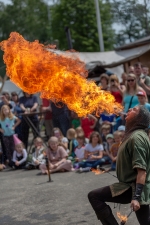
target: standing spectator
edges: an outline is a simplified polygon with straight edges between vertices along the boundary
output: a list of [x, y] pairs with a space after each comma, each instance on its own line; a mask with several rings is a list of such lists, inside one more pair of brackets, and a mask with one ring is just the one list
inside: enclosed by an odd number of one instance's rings
[[148, 109], [149, 113], [150, 111], [150, 104], [148, 103], [147, 102], [147, 97], [145, 92], [144, 91], [140, 91], [137, 93], [139, 104], [144, 106], [144, 107]]
[[13, 155], [14, 147], [14, 141], [13, 136], [15, 132], [14, 133], [15, 128], [19, 125], [20, 121], [21, 123], [20, 119], [13, 115], [11, 111], [10, 110], [9, 106], [5, 105], [3, 105], [0, 112], [0, 126], [1, 124], [0, 132], [3, 133], [4, 144], [5, 146], [5, 151], [7, 163], [9, 162], [10, 164]]
[[81, 121], [81, 126], [84, 132], [86, 138], [89, 138], [90, 134], [93, 132], [95, 127], [97, 123], [97, 118], [94, 116], [90, 114], [85, 118], [82, 118]]
[[132, 73], [133, 75], [134, 73], [134, 66], [129, 66], [128, 70], [128, 74]]
[[135, 106], [139, 103], [138, 101], [137, 92], [143, 90], [137, 83], [136, 79], [136, 75], [132, 74], [129, 74], [127, 77], [127, 81], [126, 92], [124, 94], [123, 103], [124, 107], [124, 111], [127, 113], [129, 109], [134, 107]]
[[66, 105], [61, 102], [59, 102], [56, 104], [52, 102], [51, 101], [52, 117], [53, 123], [53, 127], [58, 127], [62, 132], [65, 137], [67, 132], [67, 131], [70, 127], [70, 119], [69, 110]]
[[108, 91], [109, 89], [109, 76], [106, 74], [101, 74], [100, 79], [100, 84], [99, 85], [102, 90]]
[[[27, 93], [24, 93], [24, 96], [20, 98], [19, 103], [21, 108], [24, 113], [36, 112], [36, 111], [38, 107], [38, 101], [36, 96], [35, 95], [31, 95]], [[26, 149], [27, 149], [28, 145], [29, 128], [30, 128], [29, 126], [24, 119], [23, 117], [22, 120], [22, 140], [24, 144]], [[31, 114], [30, 119], [34, 125], [37, 129], [38, 131], [39, 129], [39, 125], [38, 116], [36, 115], [32, 115]]]
[[1, 99], [0, 108], [0, 110], [3, 105], [8, 105], [13, 113], [14, 110], [15, 104], [13, 101], [12, 102], [10, 96], [8, 92], [3, 92], [0, 98]]
[[121, 80], [120, 85], [122, 85], [126, 86], [127, 75], [124, 71], [124, 74], [123, 72], [121, 76], [122, 80], [122, 82]]
[[118, 77], [115, 75], [111, 75], [110, 78], [110, 90], [111, 94], [115, 97], [116, 102], [121, 103], [122, 103], [123, 95], [125, 90], [125, 86], [124, 85], [120, 85]]
[[144, 76], [149, 76], [149, 68], [146, 66], [142, 66], [142, 69]]
[[134, 72], [136, 76], [138, 84], [143, 88], [146, 93], [148, 97], [148, 101], [150, 104], [150, 77], [144, 75], [143, 73], [142, 64], [139, 62], [138, 62], [134, 64]]
[[80, 120], [78, 116], [75, 112], [71, 112], [72, 122], [71, 121], [72, 127], [73, 128], [75, 129], [80, 126]]
[[52, 136], [53, 123], [52, 120], [52, 111], [49, 100], [47, 99], [42, 99], [42, 110], [47, 112], [45, 113], [44, 118], [44, 123], [46, 131], [46, 135], [48, 138], [48, 140], [50, 136]]
[[15, 107], [17, 105], [19, 105], [19, 97], [17, 93], [16, 92], [12, 92], [11, 95], [11, 99], [14, 103]]
[[[19, 97], [17, 93], [16, 92], [12, 92], [11, 95], [11, 99], [14, 103], [14, 114], [19, 117], [20, 120], [22, 120], [22, 116], [19, 114], [22, 113], [22, 109], [20, 108], [19, 101]], [[18, 136], [18, 137], [21, 141], [22, 139], [21, 124], [21, 123], [16, 127], [15, 132]]]
[[[127, 77], [127, 81], [126, 90], [124, 94], [123, 101], [124, 108], [124, 112], [127, 113], [129, 109], [134, 107], [135, 106], [139, 103], [137, 95], [136, 95], [138, 91], [143, 90], [137, 83], [136, 76], [135, 74], [129, 74]], [[120, 115], [122, 116], [117, 118], [117, 122], [118, 126], [126, 124], [125, 123], [125, 115]]]

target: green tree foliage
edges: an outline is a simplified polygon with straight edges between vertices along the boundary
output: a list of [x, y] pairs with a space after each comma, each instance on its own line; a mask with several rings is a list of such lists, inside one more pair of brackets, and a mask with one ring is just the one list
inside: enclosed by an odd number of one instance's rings
[[[0, 4], [0, 41], [4, 40], [8, 38], [10, 33], [13, 31], [19, 32], [22, 35], [28, 40], [32, 41], [36, 39], [40, 41], [40, 42], [44, 42], [49, 41], [50, 33], [50, 29], [48, 21], [48, 15], [47, 6], [45, 2], [41, 0], [11, 0], [11, 4], [7, 5], [4, 5], [1, 1]], [[1, 50], [0, 55], [0, 76], [4, 76], [5, 72], [2, 57], [3, 52]]]
[[116, 45], [122, 45], [128, 42], [132, 42], [145, 36], [150, 34], [150, 26], [149, 11], [149, 7], [148, 1], [150, 0], [144, 0], [142, 4], [142, 1], [138, 2], [138, 0], [121, 0], [123, 1], [117, 0], [112, 0], [112, 12], [114, 20], [115, 21], [116, 25], [120, 25], [121, 28], [116, 36]]
[[[97, 28], [96, 16], [95, 5], [93, 0], [79, 0], [73, 1], [63, 0], [59, 0], [51, 9], [51, 15], [52, 20], [51, 21], [53, 38], [59, 40], [59, 49], [68, 49], [66, 35], [64, 30], [67, 25], [70, 29], [71, 35], [73, 43], [73, 48], [78, 51], [90, 52], [91, 51], [99, 51], [98, 33]], [[109, 2], [104, 4], [104, 0], [99, 1], [101, 11], [101, 15], [103, 35], [104, 41], [105, 50], [110, 50], [113, 48], [114, 40], [114, 32], [112, 28], [112, 22], [110, 10], [110, 6]]]

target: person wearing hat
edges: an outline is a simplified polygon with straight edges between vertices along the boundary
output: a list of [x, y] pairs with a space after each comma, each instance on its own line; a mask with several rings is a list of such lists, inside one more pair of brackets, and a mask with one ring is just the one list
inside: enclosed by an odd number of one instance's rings
[[139, 104], [142, 105], [147, 109], [148, 109], [149, 113], [150, 111], [150, 104], [148, 103], [147, 102], [147, 97], [146, 92], [145, 92], [141, 90], [142, 91], [140, 91], [137, 93]]
[[118, 132], [119, 131], [122, 138], [123, 140], [125, 133], [125, 126], [124, 125], [120, 125], [118, 128]]
[[27, 153], [26, 149], [25, 149], [23, 144], [21, 140], [15, 135], [13, 135], [14, 145], [15, 143], [15, 149], [13, 153], [13, 156], [12, 160], [9, 165], [11, 165], [9, 166], [13, 168], [11, 169], [24, 169], [26, 164], [27, 157]]

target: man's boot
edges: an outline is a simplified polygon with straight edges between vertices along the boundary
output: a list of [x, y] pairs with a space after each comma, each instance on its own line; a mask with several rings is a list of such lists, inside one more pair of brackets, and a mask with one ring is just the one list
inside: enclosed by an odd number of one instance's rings
[[103, 225], [118, 225], [118, 223], [112, 213], [112, 210], [111, 209], [108, 205], [98, 213], [96, 213], [98, 218], [98, 220], [100, 220]]

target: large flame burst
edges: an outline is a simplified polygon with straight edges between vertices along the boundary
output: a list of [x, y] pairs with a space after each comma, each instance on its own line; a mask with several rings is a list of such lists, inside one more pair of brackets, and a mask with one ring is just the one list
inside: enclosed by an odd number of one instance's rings
[[26, 41], [21, 35], [15, 32], [12, 32], [8, 40], [5, 40], [0, 43], [1, 48], [4, 52], [3, 58], [6, 65], [6, 71], [11, 80], [24, 91], [28, 93], [33, 94], [39, 92], [41, 93], [41, 98], [45, 98], [50, 99], [56, 103], [61, 101], [67, 105], [69, 109], [74, 111], [80, 116], [84, 116], [90, 113], [95, 112], [97, 115], [103, 111], [107, 111], [109, 113], [116, 113], [122, 110], [122, 106], [115, 102], [114, 97], [108, 92], [103, 91], [92, 81], [87, 81], [86, 76], [87, 72], [85, 69], [85, 64], [76, 57], [65, 54], [58, 54], [54, 52], [47, 50], [45, 46], [41, 44], [37, 41], [31, 42]]

